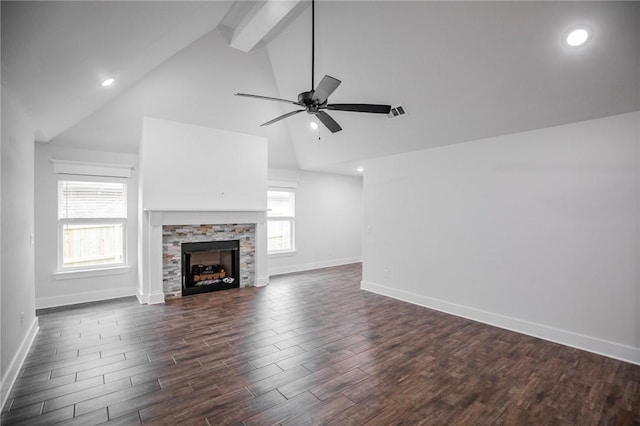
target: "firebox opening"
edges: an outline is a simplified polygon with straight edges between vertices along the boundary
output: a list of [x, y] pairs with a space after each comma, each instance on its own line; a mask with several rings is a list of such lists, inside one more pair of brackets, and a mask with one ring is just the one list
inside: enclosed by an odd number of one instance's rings
[[219, 241], [188, 243], [182, 243], [181, 247], [182, 253], [182, 296], [240, 287], [239, 260], [239, 240], [230, 241]]

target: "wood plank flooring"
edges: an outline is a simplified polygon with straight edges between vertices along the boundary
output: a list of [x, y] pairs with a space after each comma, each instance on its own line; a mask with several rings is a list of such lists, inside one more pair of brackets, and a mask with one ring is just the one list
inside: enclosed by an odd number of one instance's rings
[[112, 424], [309, 425], [481, 424], [538, 425], [640, 424], [640, 367], [452, 316], [359, 290], [361, 267], [357, 264], [271, 278], [268, 287], [235, 289], [172, 300], [163, 305], [141, 306], [133, 298], [46, 312], [40, 316], [40, 331], [2, 414], [2, 425], [90, 425], [108, 422]]

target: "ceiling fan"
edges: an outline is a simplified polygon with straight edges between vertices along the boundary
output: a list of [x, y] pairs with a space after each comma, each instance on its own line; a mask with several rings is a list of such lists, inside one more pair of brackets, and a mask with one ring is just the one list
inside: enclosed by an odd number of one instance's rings
[[311, 90], [303, 92], [298, 95], [298, 102], [294, 101], [272, 97], [241, 93], [236, 93], [236, 96], [240, 96], [289, 103], [304, 108], [289, 112], [262, 124], [262, 126], [266, 126], [304, 111], [317, 117], [322, 124], [333, 133], [343, 130], [339, 124], [328, 114], [323, 110], [330, 110], [386, 114], [390, 113], [391, 105], [370, 104], [352, 103], [328, 104], [328, 98], [336, 89], [341, 83], [341, 81], [328, 75], [324, 76], [314, 91], [315, 43], [315, 1], [312, 0], [312, 51]]

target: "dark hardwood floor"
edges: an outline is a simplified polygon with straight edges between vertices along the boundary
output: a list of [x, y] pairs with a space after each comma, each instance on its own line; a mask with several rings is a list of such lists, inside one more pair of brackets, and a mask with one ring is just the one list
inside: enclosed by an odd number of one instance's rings
[[452, 316], [359, 290], [361, 271], [359, 264], [275, 277], [267, 287], [228, 290], [176, 299], [162, 305], [139, 305], [134, 298], [41, 313], [39, 333], [2, 414], [2, 425], [101, 424], [180, 424], [311, 425], [478, 424], [541, 425], [640, 424], [640, 367]]

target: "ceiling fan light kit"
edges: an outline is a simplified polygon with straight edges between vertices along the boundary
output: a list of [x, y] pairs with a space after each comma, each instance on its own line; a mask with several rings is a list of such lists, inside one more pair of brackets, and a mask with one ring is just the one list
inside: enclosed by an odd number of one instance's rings
[[359, 112], [365, 113], [390, 114], [391, 109], [390, 105], [352, 103], [328, 104], [328, 98], [337, 88], [341, 83], [341, 81], [328, 75], [324, 76], [314, 91], [315, 46], [315, 1], [312, 0], [312, 61], [311, 90], [300, 93], [297, 102], [278, 98], [242, 93], [236, 93], [236, 96], [240, 96], [282, 102], [292, 104], [302, 108], [282, 115], [262, 124], [262, 126], [266, 126], [304, 111], [315, 116], [325, 127], [333, 133], [342, 130], [341, 126], [328, 114], [324, 110]]

